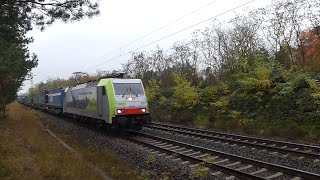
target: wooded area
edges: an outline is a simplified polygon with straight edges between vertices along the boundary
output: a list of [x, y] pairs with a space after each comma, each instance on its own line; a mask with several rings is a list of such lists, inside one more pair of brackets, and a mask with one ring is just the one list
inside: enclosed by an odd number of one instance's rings
[[319, 140], [320, 98], [319, 83], [320, 73], [320, 2], [312, 0], [287, 0], [285, 1], [273, 1], [272, 5], [238, 16], [227, 23], [215, 21], [206, 29], [195, 31], [191, 40], [175, 43], [171, 49], [167, 51], [157, 48], [150, 52], [140, 52], [132, 54], [132, 58], [124, 65], [124, 69], [134, 77], [141, 78], [147, 83], [148, 96], [153, 116], [157, 119], [195, 124], [199, 126], [220, 128], [225, 130], [238, 131], [249, 133], [273, 135], [296, 139], [300, 138], [315, 139]]
[[5, 105], [15, 100], [18, 89], [22, 84], [22, 82], [28, 78], [28, 74], [32, 68], [36, 67], [38, 60], [36, 55], [29, 52], [28, 44], [32, 43], [33, 39], [26, 36], [26, 33], [30, 31], [34, 28], [38, 28], [44, 30], [46, 26], [52, 24], [54, 21], [59, 20], [66, 22], [81, 20], [85, 17], [91, 17], [99, 14], [99, 4], [93, 0], [89, 1], [90, 0], [57, 0], [53, 1], [41, 0], [1, 0], [0, 3], [0, 78], [0, 112], [5, 112]]
[[[228, 130], [259, 134], [280, 136], [288, 138], [313, 140], [320, 141], [320, 88], [319, 84], [320, 74], [320, 2], [316, 0], [273, 0], [271, 6], [240, 14], [228, 22], [215, 20], [207, 28], [198, 30], [192, 33], [192, 39], [174, 43], [170, 49], [166, 50], [157, 47], [149, 52], [144, 51], [132, 53], [132, 57], [123, 66], [123, 71], [135, 78], [141, 78], [145, 84], [152, 115], [154, 119], [159, 120], [180, 122], [205, 127], [213, 127]], [[42, 83], [30, 91], [40, 91], [45, 89], [71, 85], [72, 80], [52, 79], [46, 83]], [[100, 71], [98, 77], [103, 76]], [[90, 79], [95, 79], [94, 74]]]

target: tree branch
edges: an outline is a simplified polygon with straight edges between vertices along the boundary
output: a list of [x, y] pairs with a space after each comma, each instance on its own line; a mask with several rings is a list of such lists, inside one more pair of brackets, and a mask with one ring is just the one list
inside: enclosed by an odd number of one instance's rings
[[68, 1], [61, 3], [62, 2], [50, 3], [44, 3], [38, 2], [34, 0], [17, 0], [17, 2], [22, 3], [31, 3], [43, 6], [58, 6], [63, 7], [68, 4], [73, 3], [75, 3], [80, 2], [78, 0]]

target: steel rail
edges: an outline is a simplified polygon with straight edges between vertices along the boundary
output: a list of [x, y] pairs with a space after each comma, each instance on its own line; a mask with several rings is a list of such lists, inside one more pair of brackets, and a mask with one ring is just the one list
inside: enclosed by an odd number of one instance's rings
[[172, 129], [173, 128], [163, 127], [158, 125], [154, 126], [156, 125], [151, 126], [149, 125], [150, 126], [145, 126], [152, 129], [156, 129], [171, 132], [173, 132], [186, 135], [190, 135], [198, 137], [205, 138], [210, 140], [214, 140], [225, 141], [225, 142], [237, 144], [246, 146], [250, 146], [254, 147], [258, 149], [262, 149], [273, 150], [279, 152], [293, 154], [300, 156], [302, 156], [311, 158], [316, 159], [320, 159], [320, 154], [313, 153], [300, 151], [293, 150], [289, 149], [285, 149], [280, 147], [273, 146], [269, 146], [264, 144], [259, 144], [246, 141], [242, 141], [233, 139], [229, 139], [221, 137], [218, 137], [211, 135], [206, 134], [202, 134], [198, 132], [191, 132], [192, 129], [188, 131], [184, 130], [180, 130], [176, 128]]
[[186, 160], [190, 162], [197, 163], [203, 163], [205, 167], [226, 173], [226, 174], [233, 175], [242, 179], [266, 179], [258, 176], [243, 172], [227, 167], [211, 162], [206, 161], [200, 158], [189, 156], [182, 153], [177, 152], [173, 150], [171, 150], [154, 145], [151, 144], [143, 141], [144, 140], [139, 140], [135, 138], [131, 137], [127, 137], [126, 139], [128, 139], [133, 142], [159, 151], [164, 152], [168, 154], [174, 154], [175, 157], [180, 158]]
[[132, 135], [133, 134], [144, 137], [150, 138], [152, 139], [170, 143], [176, 145], [177, 145], [205, 153], [207, 153], [224, 157], [226, 157], [233, 160], [242, 162], [247, 164], [256, 165], [256, 166], [266, 168], [277, 172], [281, 172], [292, 176], [304, 178], [305, 179], [316, 180], [320, 179], [320, 174], [317, 174], [301, 170], [283, 166], [275, 164], [265, 162], [248, 158], [246, 158], [239, 156], [223, 152], [210, 149], [181, 142], [169, 139], [156, 136], [154, 136], [139, 132], [135, 131], [130, 131]]
[[320, 152], [320, 146], [297, 143], [288, 142], [276, 140], [266, 139], [265, 138], [253, 137], [242, 135], [231, 134], [229, 133], [217, 132], [203, 129], [195, 128], [191, 128], [183, 126], [176, 125], [172, 125], [160, 123], [152, 123], [152, 125], [156, 125], [168, 127], [172, 128], [176, 128], [185, 130], [194, 131], [198, 132], [211, 134], [216, 135], [224, 136], [226, 137], [242, 139], [247, 140], [257, 141], [257, 142], [273, 144], [284, 146], [297, 148], [302, 149], [307, 149], [312, 150], [318, 152]]

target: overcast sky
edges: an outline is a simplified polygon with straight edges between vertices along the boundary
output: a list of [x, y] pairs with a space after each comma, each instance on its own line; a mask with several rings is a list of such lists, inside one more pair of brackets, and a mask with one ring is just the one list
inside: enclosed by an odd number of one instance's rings
[[[159, 1], [141, 0], [101, 0], [100, 8], [101, 14], [97, 17], [90, 19], [85, 19], [79, 22], [67, 23], [57, 22], [50, 26], [42, 33], [37, 28], [28, 34], [34, 38], [34, 42], [29, 45], [30, 51], [38, 55], [39, 61], [39, 66], [33, 69], [34, 79], [34, 85], [42, 81], [46, 82], [47, 78], [69, 78], [73, 72], [78, 71], [93, 73], [99, 70], [116, 70], [121, 68], [121, 64], [126, 63], [130, 56], [128, 52], [186, 28], [227, 11], [245, 3], [250, 2], [250, 0], [163, 0]], [[157, 44], [160, 48], [167, 49], [175, 42], [189, 39], [192, 32], [210, 25], [210, 21], [208, 21], [151, 45], [140, 49], [138, 51], [149, 50], [154, 49]], [[236, 10], [236, 13], [240, 13], [251, 8], [264, 6], [271, 0], [257, 0], [249, 4]], [[230, 12], [217, 17], [218, 20], [226, 20], [235, 16], [235, 12]], [[26, 92], [31, 85], [30, 81], [25, 81], [22, 92]], [[154, 32], [144, 38], [140, 38], [152, 32]], [[121, 54], [121, 57], [110, 61]], [[164, 26], [161, 30], [156, 30]]]

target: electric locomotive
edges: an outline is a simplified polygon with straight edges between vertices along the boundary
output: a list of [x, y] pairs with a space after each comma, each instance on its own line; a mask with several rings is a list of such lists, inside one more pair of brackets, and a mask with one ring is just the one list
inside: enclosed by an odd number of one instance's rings
[[151, 117], [149, 113], [147, 100], [142, 82], [140, 79], [131, 79], [109, 78], [107, 79], [102, 79], [99, 81], [80, 84], [74, 87], [65, 88], [65, 92], [63, 106], [63, 113], [74, 118], [81, 119], [88, 121], [97, 121], [100, 126], [110, 127], [131, 128], [140, 128], [145, 124], [151, 123]]

